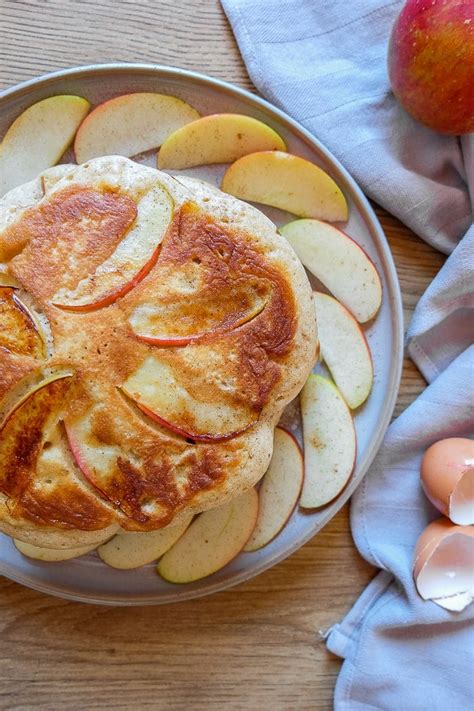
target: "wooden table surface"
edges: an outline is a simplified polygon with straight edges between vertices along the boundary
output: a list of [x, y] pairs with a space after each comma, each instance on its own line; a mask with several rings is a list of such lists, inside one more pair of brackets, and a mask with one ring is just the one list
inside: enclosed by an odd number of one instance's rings
[[[359, 557], [351, 539], [347, 505], [320, 534], [286, 561], [244, 585], [212, 597], [172, 606], [149, 608], [110, 608], [73, 603], [42, 595], [4, 579], [0, 579], [0, 709], [8, 709], [202, 709], [331, 709], [332, 694], [341, 661], [327, 652], [317, 633], [339, 620], [374, 574], [374, 569]], [[113, 61], [155, 62], [197, 70], [253, 90], [230, 29], [217, 0], [167, 0], [142, 2], [109, 0], [0, 0], [0, 90], [51, 70], [77, 65]], [[393, 251], [402, 289], [406, 323], [423, 291], [442, 265], [443, 258], [382, 209], [376, 209]], [[406, 359], [396, 413], [400, 413], [426, 385], [414, 365]]]

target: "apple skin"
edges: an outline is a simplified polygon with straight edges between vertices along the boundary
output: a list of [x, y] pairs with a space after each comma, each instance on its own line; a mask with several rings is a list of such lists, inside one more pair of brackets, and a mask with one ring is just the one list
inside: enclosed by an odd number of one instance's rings
[[474, 25], [472, 3], [461, 0], [408, 0], [393, 27], [389, 45], [388, 58], [389, 77], [393, 91], [405, 109], [415, 118], [434, 130], [443, 133], [460, 135], [474, 131]]
[[163, 418], [136, 400], [132, 399], [135, 405], [146, 415], [163, 427], [186, 439], [191, 439], [198, 442], [216, 443], [230, 440], [245, 432], [256, 423], [253, 421], [239, 430], [223, 434], [204, 434], [189, 432]]

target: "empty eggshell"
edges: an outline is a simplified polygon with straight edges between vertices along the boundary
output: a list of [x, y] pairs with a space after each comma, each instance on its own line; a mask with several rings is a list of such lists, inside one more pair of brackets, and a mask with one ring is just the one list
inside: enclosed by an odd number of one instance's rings
[[474, 441], [466, 438], [448, 438], [435, 443], [426, 452], [421, 463], [421, 482], [426, 495], [437, 509], [447, 516], [455, 523], [462, 525], [469, 525], [474, 524]]
[[471, 602], [474, 596], [474, 526], [460, 526], [452, 524], [448, 519], [443, 517], [432, 522], [423, 532], [418, 540], [415, 551], [413, 575], [417, 589], [423, 599], [432, 601], [444, 608], [453, 611], [461, 611]]

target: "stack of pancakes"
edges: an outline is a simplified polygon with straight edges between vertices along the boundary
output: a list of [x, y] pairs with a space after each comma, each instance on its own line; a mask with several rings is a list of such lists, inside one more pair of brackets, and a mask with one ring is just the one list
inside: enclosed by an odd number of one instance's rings
[[57, 166], [0, 199], [0, 529], [15, 538], [45, 547], [68, 548], [103, 541], [117, 531], [150, 531], [179, 521], [180, 517], [221, 505], [255, 484], [266, 470], [272, 453], [274, 428], [286, 404], [298, 394], [316, 360], [316, 326], [310, 284], [293, 250], [260, 211], [206, 184], [187, 178], [176, 178], [117, 156], [94, 159], [84, 165]]

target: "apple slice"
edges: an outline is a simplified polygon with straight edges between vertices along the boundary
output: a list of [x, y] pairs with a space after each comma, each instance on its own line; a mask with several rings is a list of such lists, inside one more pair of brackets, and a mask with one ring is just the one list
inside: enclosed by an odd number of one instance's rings
[[[130, 375], [121, 388], [125, 395], [132, 400], [141, 411], [162, 426], [185, 438], [201, 442], [216, 442], [229, 440], [244, 432], [256, 422], [258, 415], [253, 409], [228, 392], [233, 386], [225, 383], [221, 392], [211, 391], [210, 397], [207, 395], [213, 377], [219, 378], [219, 372], [212, 357], [199, 368], [201, 378], [193, 382], [183, 382], [186, 378], [193, 375], [186, 362], [182, 361], [177, 362], [175, 367], [156, 356], [149, 356], [135, 372]], [[189, 354], [199, 363], [199, 352]], [[212, 356], [212, 352], [203, 349], [203, 355]], [[232, 380], [229, 373], [228, 381]]]
[[374, 264], [361, 247], [345, 233], [326, 223], [312, 219], [292, 221], [278, 230], [289, 242], [305, 267], [329, 289], [333, 295], [349, 309], [359, 322], [365, 323], [375, 317], [380, 307], [382, 299], [382, 290], [380, 278]]
[[300, 505], [305, 508], [314, 508], [322, 506], [334, 499], [345, 486], [353, 470], [356, 454], [356, 437], [352, 417], [345, 401], [334, 384], [320, 375], [311, 374], [304, 387], [300, 397], [303, 428], [305, 475]]
[[255, 551], [266, 545], [278, 535], [290, 517], [297, 503], [302, 487], [304, 470], [302, 452], [294, 436], [284, 429], [277, 427], [274, 433], [274, 446], [272, 458], [259, 490], [259, 511], [257, 521], [253, 532], [244, 549], [246, 551]]
[[188, 583], [209, 576], [225, 566], [243, 549], [254, 528], [258, 513], [258, 493], [252, 488], [224, 505], [201, 514], [191, 525], [178, 541], [160, 560], [157, 567], [158, 573], [166, 580], [173, 583]]
[[41, 325], [31, 312], [20, 299], [13, 288], [0, 286], [0, 348], [4, 348], [13, 353], [30, 356], [39, 359], [45, 357], [47, 348]]
[[[129, 322], [134, 332], [140, 340], [157, 346], [168, 347], [184, 346], [210, 336], [216, 336], [233, 330], [249, 322], [264, 310], [269, 297], [250, 292], [247, 282], [243, 288], [222, 288], [217, 302], [215, 292], [207, 293], [184, 294], [177, 293], [173, 303], [164, 303], [159, 300], [159, 286], [156, 290], [158, 301], [139, 305], [130, 316]], [[183, 272], [183, 281], [189, 275]], [[167, 296], [169, 301], [170, 290], [168, 286]], [[198, 320], [198, 332], [196, 332], [196, 320]], [[180, 278], [176, 273], [175, 282]]]
[[96, 107], [82, 123], [77, 133], [74, 146], [76, 159], [79, 164], [99, 156], [116, 155], [131, 157], [160, 146], [169, 135], [186, 124], [199, 118], [199, 113], [187, 103], [177, 97], [145, 92], [122, 95], [109, 100]]
[[[8, 287], [17, 288], [20, 286], [18, 282], [13, 275], [9, 272], [8, 265], [0, 263], [0, 287]], [[1, 292], [0, 295], [1, 298]]]
[[262, 122], [249, 116], [239, 114], [224, 113], [205, 116], [183, 126], [170, 135], [163, 144], [158, 155], [158, 169], [182, 169], [200, 165], [232, 162], [245, 155], [259, 151], [286, 150], [286, 145], [280, 136], [271, 128]]
[[117, 569], [134, 569], [145, 565], [158, 559], [176, 543], [191, 523], [193, 515], [189, 514], [183, 518], [179, 524], [172, 524], [156, 531], [142, 532], [132, 532], [117, 535], [98, 549], [99, 557], [108, 565]]
[[345, 197], [333, 179], [323, 170], [307, 160], [294, 155], [279, 151], [261, 151], [242, 157], [229, 167], [222, 180], [221, 190], [243, 200], [258, 202], [285, 210], [301, 217], [317, 218], [333, 221], [345, 221], [348, 217], [348, 207]]
[[36, 560], [47, 562], [57, 562], [69, 560], [82, 556], [96, 549], [101, 544], [97, 543], [79, 547], [64, 549], [54, 549], [41, 547], [15, 539], [14, 540], [14, 545], [23, 555]]
[[11, 124], [0, 145], [0, 197], [11, 189], [35, 178], [42, 171], [56, 164], [71, 143], [77, 130], [90, 108], [89, 102], [81, 97], [69, 95], [60, 95], [47, 98], [34, 104], [27, 109]]
[[160, 183], [156, 183], [144, 196], [138, 204], [138, 213], [134, 224], [127, 233], [111, 256], [96, 269], [94, 273], [87, 276], [72, 290], [60, 289], [52, 299], [54, 305], [68, 311], [86, 312], [107, 306], [122, 297], [137, 285], [150, 271], [157, 261], [162, 241], [173, 216], [173, 201], [169, 193]]
[[314, 292], [321, 356], [329, 369], [337, 386], [351, 409], [357, 408], [368, 398], [373, 382], [373, 367], [371, 355], [365, 336], [359, 325], [350, 312], [334, 298], [319, 292]]

